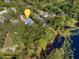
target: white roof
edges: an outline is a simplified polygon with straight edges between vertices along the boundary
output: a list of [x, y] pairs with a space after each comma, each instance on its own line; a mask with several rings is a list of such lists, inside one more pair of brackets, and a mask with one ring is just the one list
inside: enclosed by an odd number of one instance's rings
[[15, 7], [11, 7], [11, 11], [12, 10], [16, 13], [17, 12]]
[[4, 2], [5, 2], [8, 3], [6, 2], [10, 3], [12, 1], [8, 0], [4, 0]]
[[22, 15], [20, 15], [21, 20], [24, 21], [25, 21], [24, 16]]
[[4, 11], [0, 11], [0, 14], [3, 14], [8, 13], [7, 10], [2, 10]]

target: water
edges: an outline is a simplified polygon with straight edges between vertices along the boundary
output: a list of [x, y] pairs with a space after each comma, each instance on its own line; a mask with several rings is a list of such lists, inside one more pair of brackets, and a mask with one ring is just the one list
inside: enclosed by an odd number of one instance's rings
[[[72, 50], [74, 53], [74, 59], [79, 59], [79, 34], [73, 35], [72, 33], [71, 38], [72, 42], [71, 46]], [[70, 31], [73, 33], [79, 33], [79, 29], [75, 29], [77, 30]]]
[[[73, 35], [72, 34], [71, 39], [73, 42], [71, 45], [72, 49], [74, 52], [74, 59], [79, 59], [79, 35]], [[74, 49], [75, 49], [75, 50], [74, 51]]]
[[[45, 57], [49, 55], [53, 49], [57, 48], [61, 48], [63, 44], [65, 38], [61, 36], [57, 36], [54, 41], [54, 43], [50, 44], [47, 45], [47, 48], [44, 55]], [[73, 35], [72, 33], [71, 38], [72, 42], [73, 41], [71, 44], [71, 48], [74, 53], [74, 59], [79, 59], [79, 35]], [[79, 29], [77, 30], [70, 31], [73, 33], [78, 33], [79, 31]], [[71, 58], [70, 57], [70, 59], [71, 59]]]
[[57, 36], [56, 37], [54, 41], [54, 43], [49, 44], [51, 43], [48, 44], [44, 55], [47, 56], [51, 53], [52, 50], [58, 48], [62, 47], [62, 46], [64, 42], [65, 38], [59, 35]]

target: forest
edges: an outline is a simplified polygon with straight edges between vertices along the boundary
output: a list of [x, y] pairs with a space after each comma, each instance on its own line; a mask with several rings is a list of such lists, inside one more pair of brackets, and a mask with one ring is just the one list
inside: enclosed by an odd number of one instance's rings
[[79, 34], [79, 30], [78, 32], [74, 32], [74, 31], [79, 29], [79, 1], [77, 0], [0, 0], [0, 59], [75, 59], [74, 56], [74, 52], [73, 52], [71, 47], [72, 41], [70, 37], [72, 36], [70, 35], [75, 35]]

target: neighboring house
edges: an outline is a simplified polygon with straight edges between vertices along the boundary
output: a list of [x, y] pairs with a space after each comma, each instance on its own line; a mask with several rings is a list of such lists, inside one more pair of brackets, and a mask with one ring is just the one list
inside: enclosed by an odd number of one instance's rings
[[17, 20], [10, 20], [10, 21], [13, 25], [17, 25], [19, 22], [19, 20], [15, 19]]
[[24, 16], [22, 15], [20, 15], [20, 19], [23, 21], [25, 21]]
[[6, 10], [2, 10], [1, 12], [0, 10], [0, 15], [7, 13], [9, 12]]
[[[6, 9], [1, 11], [0, 10], [0, 15], [7, 13], [8, 13], [8, 10]], [[14, 11], [16, 13], [17, 12], [15, 7], [11, 7], [10, 10]]]
[[33, 14], [33, 18], [38, 20], [43, 21], [43, 18], [39, 16], [42, 14], [39, 15], [35, 13], [31, 13]]
[[11, 3], [11, 0], [4, 0], [5, 3]]
[[57, 15], [52, 12], [50, 13], [47, 12], [41, 11], [40, 10], [39, 15], [40, 15], [46, 18], [49, 16], [53, 16], [53, 17]]
[[49, 16], [48, 12], [44, 12], [43, 15], [43, 17], [48, 17]]
[[48, 12], [40, 11], [40, 14], [38, 15], [42, 15], [44, 17], [48, 17], [49, 15], [49, 13]]
[[[10, 20], [11, 16], [10, 18], [10, 15], [8, 15], [8, 10], [6, 9], [1, 11], [0, 12], [0, 23], [4, 23], [5, 20]], [[16, 8], [15, 7], [11, 7], [10, 10], [14, 11], [16, 14]], [[14, 25], [18, 23], [18, 20], [13, 20], [15, 21], [11, 21]]]
[[7, 18], [3, 15], [8, 13], [8, 11], [6, 10], [2, 10], [4, 11], [0, 11], [0, 23], [4, 23], [4, 22], [6, 19]]
[[17, 12], [15, 7], [11, 7], [11, 10], [15, 12], [16, 15], [16, 11]]
[[4, 47], [0, 49], [0, 52], [4, 53], [8, 51], [8, 50], [12, 50], [10, 51], [15, 52], [18, 46], [17, 44], [9, 47]]
[[57, 15], [52, 12], [51, 15], [51, 16], [55, 17]]

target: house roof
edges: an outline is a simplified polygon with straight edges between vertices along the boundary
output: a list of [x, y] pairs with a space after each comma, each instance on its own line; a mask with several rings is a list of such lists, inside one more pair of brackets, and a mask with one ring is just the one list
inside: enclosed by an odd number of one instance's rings
[[2, 10], [4, 11], [0, 11], [0, 14], [3, 14], [8, 13], [7, 10]]

